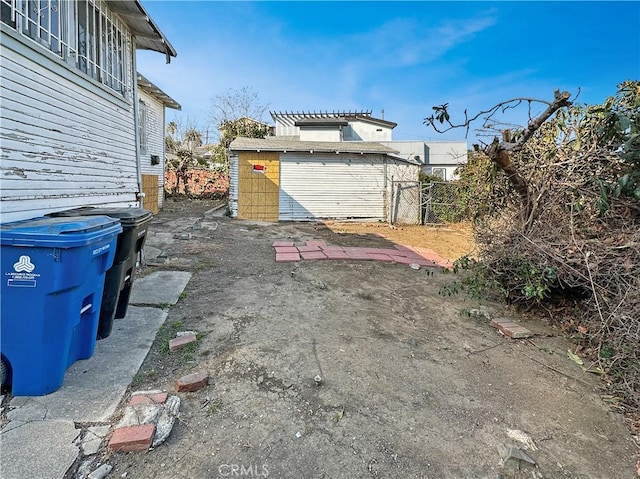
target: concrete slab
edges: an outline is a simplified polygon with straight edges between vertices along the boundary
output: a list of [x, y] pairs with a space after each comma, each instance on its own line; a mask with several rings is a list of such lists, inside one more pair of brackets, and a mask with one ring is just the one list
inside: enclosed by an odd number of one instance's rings
[[47, 396], [13, 398], [10, 404], [13, 409], [6, 414], [11, 421], [35, 421], [63, 419], [80, 422], [105, 422], [112, 416], [131, 381], [139, 369], [151, 346], [159, 328], [166, 318], [167, 312], [157, 308], [130, 306], [126, 317], [115, 321], [112, 333], [108, 338], [98, 341], [92, 358], [75, 362], [67, 371], [61, 388]]
[[170, 271], [157, 271], [147, 276], [136, 279], [133, 285], [130, 300], [130, 304], [174, 305], [179, 299], [179, 297], [193, 274], [189, 272]]
[[74, 443], [80, 431], [76, 429], [73, 421], [37, 421], [24, 424], [20, 427], [0, 432], [0, 441], [2, 445], [2, 453], [0, 457], [0, 469], [3, 479], [23, 479], [28, 478], [51, 479], [62, 479], [73, 464], [79, 453], [79, 448]]
[[153, 246], [145, 244], [144, 248], [143, 248], [145, 260], [151, 260], [155, 259], [159, 256], [161, 255], [162, 251], [161, 249], [153, 247]]

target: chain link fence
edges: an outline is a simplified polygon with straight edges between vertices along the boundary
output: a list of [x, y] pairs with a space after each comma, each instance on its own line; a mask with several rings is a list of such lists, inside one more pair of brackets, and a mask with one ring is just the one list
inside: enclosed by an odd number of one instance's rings
[[429, 224], [454, 223], [463, 220], [462, 212], [460, 208], [459, 201], [460, 190], [457, 184], [452, 182], [430, 182], [422, 185], [422, 200], [421, 204], [422, 216], [422, 224]]
[[457, 184], [452, 182], [435, 182], [423, 183], [416, 181], [392, 181], [389, 222], [393, 224], [437, 224], [458, 222], [464, 220], [459, 201], [460, 190]]

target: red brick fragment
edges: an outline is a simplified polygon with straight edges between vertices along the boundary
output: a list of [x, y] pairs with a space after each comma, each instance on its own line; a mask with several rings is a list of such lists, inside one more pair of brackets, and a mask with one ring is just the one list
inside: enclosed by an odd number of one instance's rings
[[207, 372], [203, 371], [199, 371], [182, 377], [176, 381], [176, 390], [179, 392], [191, 392], [199, 390], [208, 385], [209, 380], [209, 376]]
[[151, 446], [155, 431], [155, 424], [144, 424], [116, 429], [110, 438], [109, 449], [113, 451], [129, 452], [130, 451], [143, 451], [149, 449]]
[[276, 246], [278, 247], [274, 247], [276, 253], [296, 253], [298, 252], [298, 248], [294, 246]]
[[130, 406], [134, 406], [142, 404], [161, 404], [165, 403], [168, 397], [168, 393], [164, 392], [158, 393], [153, 393], [137, 392], [132, 394], [128, 404]]
[[193, 342], [197, 341], [197, 338], [195, 334], [188, 334], [174, 338], [169, 341], [169, 348], [172, 353], [180, 349]]
[[517, 323], [513, 321], [503, 318], [499, 318], [492, 320], [491, 325], [496, 328], [500, 331], [505, 335], [512, 338], [516, 339], [520, 339], [529, 337], [534, 334], [526, 328], [522, 327]]

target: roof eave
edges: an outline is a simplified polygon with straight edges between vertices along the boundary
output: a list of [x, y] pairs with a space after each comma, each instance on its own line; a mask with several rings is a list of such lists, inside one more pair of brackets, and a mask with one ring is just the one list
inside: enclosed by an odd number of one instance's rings
[[133, 35], [136, 39], [136, 49], [156, 51], [165, 54], [167, 63], [170, 63], [171, 57], [177, 57], [177, 52], [147, 12], [139, 0], [106, 0], [111, 10], [119, 16], [130, 29]]

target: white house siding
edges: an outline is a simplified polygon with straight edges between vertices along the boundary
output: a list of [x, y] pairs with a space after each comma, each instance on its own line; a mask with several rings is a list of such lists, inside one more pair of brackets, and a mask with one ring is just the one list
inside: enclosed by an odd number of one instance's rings
[[384, 219], [385, 168], [382, 155], [359, 155], [355, 154], [329, 155], [293, 154], [289, 153], [280, 155], [279, 220], [310, 220], [318, 218], [332, 218], [337, 219], [360, 218]]
[[342, 140], [341, 135], [341, 130], [337, 127], [313, 127], [305, 126], [304, 128], [300, 128], [299, 133], [300, 137], [300, 141], [324, 141], [337, 142]]
[[344, 128], [343, 137], [344, 141], [371, 141], [375, 142], [392, 141], [392, 130], [390, 127], [378, 124], [357, 120], [349, 120], [349, 126]]
[[417, 161], [425, 164], [427, 156], [427, 147], [424, 141], [412, 141], [400, 140], [398, 141], [380, 141], [380, 143], [398, 151], [396, 155], [404, 159], [412, 161]]
[[[145, 175], [154, 175], [158, 177], [158, 207], [162, 207], [164, 198], [164, 187], [165, 179], [164, 172], [165, 168], [164, 145], [164, 126], [165, 122], [164, 115], [165, 111], [163, 103], [159, 101], [147, 93], [143, 89], [139, 89], [139, 99], [145, 103], [147, 109], [146, 120], [147, 146], [145, 151], [140, 150], [141, 173]], [[151, 158], [152, 154], [159, 157], [159, 163], [156, 165], [152, 165]]]
[[[2, 93], [0, 167], [2, 222], [31, 218], [52, 212], [85, 205], [125, 206], [137, 204], [138, 180], [136, 158], [134, 116], [132, 103], [100, 84], [82, 75], [73, 67], [67, 65], [49, 52], [19, 40], [13, 33], [2, 28], [2, 48], [0, 52], [0, 86]], [[128, 69], [132, 69], [130, 57]]]
[[427, 160], [423, 168], [426, 173], [431, 174], [440, 174], [442, 169], [445, 171], [445, 181], [457, 179], [455, 172], [459, 165], [467, 162], [467, 144], [463, 141], [452, 142], [427, 142]]

